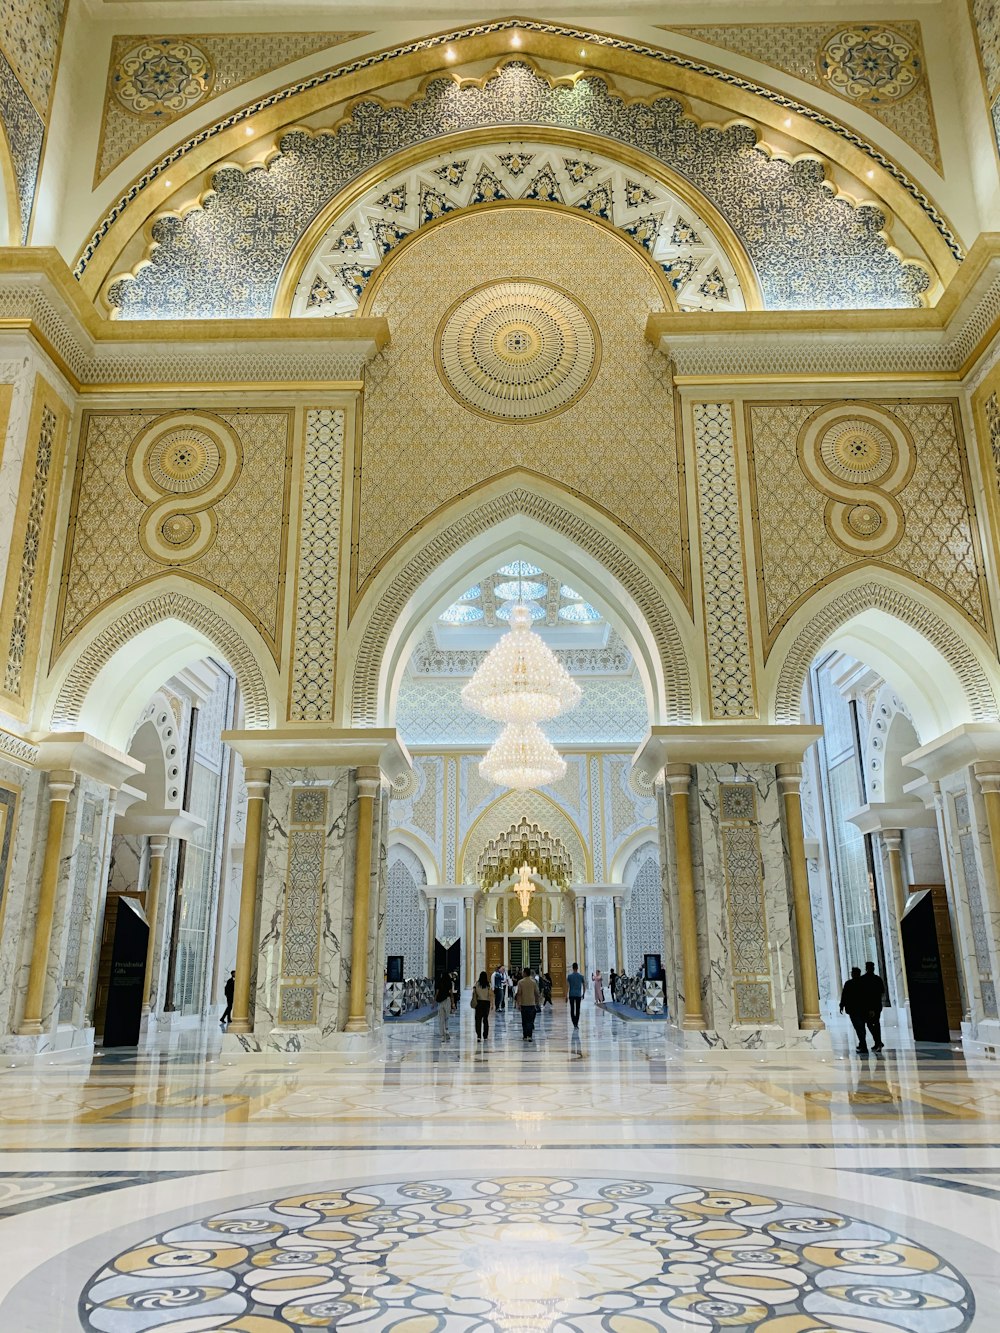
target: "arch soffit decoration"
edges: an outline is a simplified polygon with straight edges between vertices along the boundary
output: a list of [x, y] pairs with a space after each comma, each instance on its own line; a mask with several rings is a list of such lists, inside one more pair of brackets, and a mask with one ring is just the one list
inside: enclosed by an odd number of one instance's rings
[[[512, 790], [503, 792], [481, 810], [469, 828], [457, 850], [456, 859], [456, 878], [463, 883], [466, 873], [474, 873], [479, 856], [491, 836], [504, 832], [511, 822], [516, 823], [524, 813], [522, 797], [530, 796], [534, 802], [546, 804], [552, 811], [552, 824], [545, 830], [561, 839], [569, 854], [573, 869], [573, 882], [587, 881], [593, 874], [592, 856], [586, 838], [576, 821], [556, 799], [544, 790], [534, 789], [528, 794]], [[489, 830], [488, 825], [500, 815], [500, 821], [496, 830]], [[516, 881], [512, 879], [504, 886], [497, 886], [501, 893]]]
[[[865, 612], [880, 611], [918, 632], [948, 663], [960, 684], [971, 721], [995, 720], [999, 718], [996, 691], [980, 660], [933, 606], [913, 593], [884, 583], [868, 581], [838, 592], [797, 629], [790, 625], [784, 633], [792, 640], [781, 661], [774, 689], [774, 720], [779, 723], [800, 723], [803, 689], [811, 665], [818, 653], [832, 638]], [[771, 653], [780, 647], [781, 638]]]
[[[591, 69], [565, 78], [551, 77], [531, 70], [539, 85], [546, 84], [553, 101], [583, 78], [589, 81], [588, 87], [601, 91], [605, 105], [622, 114], [633, 108], [646, 108], [642, 118], [669, 104], [678, 123], [695, 125], [697, 134], [710, 131], [716, 148], [734, 134], [733, 149], [759, 148], [764, 162], [789, 164], [792, 173], [786, 180], [807, 183], [830, 204], [845, 204], [856, 211], [855, 227], [859, 222], [872, 238], [880, 238], [886, 262], [904, 259], [889, 241], [886, 229], [895, 215], [907, 227], [919, 250], [896, 275], [909, 273], [913, 299], [888, 301], [894, 305], [919, 303], [917, 293], [936, 279], [947, 281], [964, 252], [949, 225], [925, 194], [885, 156], [852, 131], [788, 97], [683, 57], [667, 63], [672, 72], [687, 76], [664, 80], [661, 61], [672, 54], [652, 47], [635, 48], [642, 53], [623, 63], [630, 68], [637, 60], [641, 72], [632, 74], [659, 89], [648, 97], [627, 97], [615, 91], [607, 75], [624, 62], [610, 58], [617, 49], [633, 45], [610, 37], [600, 53], [603, 70]], [[297, 148], [353, 132], [355, 118], [382, 114], [399, 124], [434, 83], [449, 83], [451, 121], [456, 122], [463, 88], [483, 89], [513, 67], [528, 65], [529, 44], [512, 56], [502, 30], [491, 54], [503, 53], [504, 60], [481, 80], [464, 79], [438, 58], [415, 97], [407, 102], [385, 103], [373, 93], [346, 104], [346, 113], [334, 127], [315, 130], [292, 124], [294, 116], [267, 116], [279, 145], [254, 162], [225, 162], [222, 152], [214, 157], [202, 150], [193, 155], [188, 181], [207, 170], [210, 181], [195, 203], [157, 215], [155, 211], [177, 187], [153, 186], [145, 211], [129, 231], [123, 218], [131, 203], [169, 167], [186, 156], [185, 144], [145, 172], [102, 221], [80, 255], [74, 270], [91, 296], [95, 296], [130, 239], [144, 230], [147, 255], [130, 270], [119, 271], [107, 286], [136, 277], [149, 264], [151, 251], [163, 248], [192, 212], [203, 212], [206, 199], [244, 188], [254, 172], [269, 171], [282, 156], [282, 142], [291, 134], [302, 136]], [[798, 129], [808, 131], [797, 157], [769, 144], [755, 126], [770, 123], [777, 129], [779, 112], [786, 121], [789, 110], [803, 118]], [[351, 168], [321, 196], [297, 202], [298, 211], [307, 218], [329, 203], [330, 199], [356, 183], [361, 173], [378, 167], [379, 158], [357, 164], [355, 152]], [[269, 296], [265, 302], [259, 294], [248, 298], [246, 311], [219, 310], [218, 314], [250, 314], [259, 316], [270, 312], [280, 271], [298, 238], [291, 238], [284, 252], [274, 254], [275, 271], [269, 278]], [[730, 118], [724, 126], [699, 120], [685, 105], [685, 94], [706, 98]], [[527, 129], [536, 123], [523, 116], [516, 119], [495, 114], [480, 124], [470, 123], [462, 128], [473, 130], [490, 123], [495, 134], [515, 126]], [[827, 167], [830, 160], [859, 180], [858, 195], [849, 194], [832, 181]], [[310, 108], [288, 106], [290, 98], [271, 97], [270, 103], [311, 115], [337, 99], [305, 99]], [[883, 168], [881, 199], [868, 194], [875, 181], [860, 182], [872, 168], [872, 161]], [[233, 115], [240, 124], [262, 107], [258, 104]], [[602, 137], [618, 142], [630, 140], [607, 129]], [[564, 52], [558, 57], [578, 65], [577, 52]], [[202, 149], [212, 130], [195, 137]], [[784, 256], [775, 271], [775, 282], [788, 261]], [[836, 209], [823, 229], [836, 228]], [[922, 286], [913, 276], [919, 268], [925, 274]], [[224, 146], [232, 152], [239, 144], [235, 137]], [[152, 312], [137, 306], [136, 315], [147, 316]], [[438, 47], [442, 39], [427, 39], [428, 46]], [[163, 312], [180, 316], [186, 312], [179, 308]], [[539, 40], [539, 54], [552, 44]], [[717, 180], [717, 172], [708, 172], [706, 181]], [[566, 127], [571, 129], [580, 119], [576, 115]], [[434, 131], [435, 136], [449, 128], [443, 124]], [[594, 41], [593, 33], [582, 35], [582, 40]], [[421, 135], [426, 139], [431, 133], [425, 125]], [[98, 259], [94, 257], [99, 245], [104, 247]], [[153, 234], [161, 221], [166, 229]], [[535, 121], [549, 124], [540, 114]], [[529, 25], [533, 30], [551, 25]], [[729, 208], [737, 196], [729, 196]], [[235, 171], [236, 178], [223, 179]]]
[[[574, 545], [605, 569], [633, 600], [655, 645], [657, 674], [662, 681], [663, 699], [653, 701], [654, 714], [662, 708], [663, 719], [675, 722], [690, 721], [693, 713], [692, 681], [686, 651], [677, 624], [660, 587], [623, 546], [582, 513], [568, 506], [569, 497], [556, 497], [526, 489], [526, 478], [520, 477], [512, 484], [508, 478], [507, 488], [485, 499], [482, 491], [495, 486], [495, 478], [454, 504], [465, 511], [449, 519], [447, 509], [440, 517], [440, 525], [430, 538], [421, 534], [396, 555], [397, 572], [373, 580], [352, 609], [353, 674], [348, 702], [350, 726], [376, 725], [387, 712], [387, 652], [394, 630], [401, 624], [414, 597], [439, 566], [479, 536], [512, 519], [529, 519]], [[349, 649], [343, 656], [352, 659]]]
[[181, 780], [177, 720], [170, 702], [162, 691], [157, 691], [137, 718], [126, 751], [145, 764], [145, 772], [130, 783], [145, 793], [147, 801], [144, 811], [161, 811], [181, 809]]
[[658, 840], [659, 834], [655, 827], [647, 825], [629, 834], [614, 854], [612, 858], [608, 882], [615, 884], [626, 883], [625, 876], [630, 860], [639, 853], [648, 848], [650, 853], [659, 863], [660, 853]]
[[409, 829], [392, 828], [389, 834], [387, 850], [387, 860], [391, 861], [394, 853], [406, 852], [404, 858], [412, 871], [415, 864], [419, 866], [423, 880], [417, 879], [418, 888], [428, 890], [440, 884], [441, 880], [436, 861], [428, 847]]
[[[391, 156], [328, 202], [307, 227], [286, 262], [275, 297], [274, 316], [364, 313], [370, 306], [370, 272], [389, 265], [408, 242], [427, 227], [472, 209], [517, 205], [580, 213], [623, 239], [651, 267], [669, 309], [675, 309], [686, 285], [690, 292], [695, 279], [681, 276], [694, 255], [699, 262], [695, 274], [705, 276], [709, 267], [718, 268], [735, 296], [711, 308], [763, 309], [759, 281], [749, 255], [733, 228], [709, 199], [671, 167], [624, 143], [581, 130], [528, 126], [516, 138], [493, 127], [443, 136]], [[367, 254], [342, 253], [337, 262], [365, 269], [364, 286], [354, 297], [353, 308], [313, 309], [300, 290], [313, 271], [325, 268], [325, 248], [337, 232], [364, 225], [400, 179], [443, 171], [446, 161], [461, 154], [473, 160], [456, 188], [440, 176], [433, 182], [449, 210], [438, 216], [425, 216], [416, 200], [408, 199], [404, 218], [393, 218], [391, 207], [383, 225], [391, 228], [391, 244], [370, 240]], [[555, 188], [563, 198], [536, 198], [530, 193], [534, 180], [562, 153], [587, 155], [587, 174], [574, 182], [557, 163]], [[671, 246], [667, 227], [656, 225], [672, 204], [697, 235], [696, 244]], [[505, 196], [493, 199], [480, 197], [475, 186], [484, 167], [499, 180]], [[510, 170], [487, 159], [516, 156], [521, 149], [531, 165]], [[618, 187], [603, 211], [594, 202], [595, 192], [603, 185]], [[638, 200], [630, 208], [620, 178], [627, 175]]]
[[140, 634], [170, 620], [178, 621], [204, 636], [227, 662], [235, 673], [242, 695], [246, 725], [250, 729], [266, 728], [274, 724], [273, 689], [269, 690], [262, 652], [255, 653], [246, 637], [217, 609], [183, 592], [171, 590], [137, 601], [129, 610], [121, 611], [121, 602], [111, 610], [111, 617], [73, 657], [59, 687], [51, 710], [50, 725], [54, 730], [71, 730], [78, 724], [90, 690], [99, 674], [119, 651]]

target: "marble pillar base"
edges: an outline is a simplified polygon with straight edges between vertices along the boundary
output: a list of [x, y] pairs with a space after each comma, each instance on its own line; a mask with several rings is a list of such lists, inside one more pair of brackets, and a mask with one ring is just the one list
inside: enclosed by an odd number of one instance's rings
[[830, 1034], [826, 1029], [789, 1031], [778, 1025], [763, 1025], [759, 1027], [728, 1031], [726, 1035], [714, 1030], [692, 1030], [671, 1026], [670, 1035], [674, 1044], [686, 1050], [722, 1050], [745, 1051], [791, 1049], [825, 1051], [833, 1049]]
[[274, 1028], [267, 1033], [242, 1033], [226, 1032], [222, 1039], [222, 1056], [227, 1059], [248, 1057], [259, 1059], [271, 1056], [340, 1054], [356, 1056], [372, 1052], [381, 1047], [381, 1031], [358, 1033], [339, 1031], [324, 1034], [318, 1027], [288, 1029]]
[[962, 1022], [962, 1048], [966, 1055], [1000, 1059], [1000, 1020], [984, 1020], [977, 1023]]
[[62, 1025], [53, 1033], [48, 1032], [28, 1035], [6, 1034], [0, 1037], [0, 1055], [40, 1056], [69, 1052], [93, 1052], [95, 1032], [93, 1027], [80, 1028], [69, 1025]]

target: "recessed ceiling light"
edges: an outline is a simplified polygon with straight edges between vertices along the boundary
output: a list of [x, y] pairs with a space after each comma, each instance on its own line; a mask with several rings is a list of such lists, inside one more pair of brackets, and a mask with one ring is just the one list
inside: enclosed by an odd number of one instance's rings
[[511, 45], [516, 48], [521, 46], [521, 38], [519, 32], [514, 32], [511, 38]]
[[587, 52], [585, 49], [581, 49], [580, 52], [580, 58], [586, 58], [587, 56]]
[[251, 137], [254, 132], [253, 127], [248, 125], [245, 129], [245, 134]]
[[445, 55], [446, 59], [450, 61], [454, 61], [457, 57], [455, 51], [451, 48], [446, 48]]
[[165, 187], [169, 188], [173, 185], [172, 184], [171, 180], [167, 179], [164, 182]]

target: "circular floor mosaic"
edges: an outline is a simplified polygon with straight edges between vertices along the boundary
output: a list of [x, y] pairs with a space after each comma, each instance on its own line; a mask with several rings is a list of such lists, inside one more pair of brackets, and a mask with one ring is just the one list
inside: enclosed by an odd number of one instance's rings
[[768, 1333], [944, 1333], [970, 1328], [975, 1304], [966, 1282], [945, 1260], [920, 1244], [847, 1214], [742, 1191], [727, 1193], [674, 1183], [513, 1176], [417, 1181], [299, 1194], [225, 1212], [160, 1233], [109, 1262], [88, 1283], [80, 1303], [83, 1328], [108, 1333], [193, 1333], [197, 1330], [267, 1333], [283, 1330], [344, 1329], [402, 1333], [683, 1333], [725, 1330]]

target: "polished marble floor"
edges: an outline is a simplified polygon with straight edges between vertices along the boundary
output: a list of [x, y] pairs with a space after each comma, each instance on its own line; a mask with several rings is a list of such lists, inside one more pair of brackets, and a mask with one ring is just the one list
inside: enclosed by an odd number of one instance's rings
[[186, 1333], [215, 1329], [252, 1333], [328, 1328], [405, 1333], [634, 1333], [742, 1330], [746, 1333], [1000, 1332], [1000, 1064], [944, 1047], [858, 1058], [844, 1045], [830, 1053], [678, 1053], [656, 1023], [633, 1023], [586, 1005], [580, 1033], [571, 1032], [564, 1005], [544, 1011], [533, 1047], [522, 1043], [517, 1015], [499, 1015], [488, 1043], [476, 1043], [467, 1006], [459, 1007], [446, 1045], [430, 1023], [387, 1029], [383, 1049], [362, 1059], [307, 1057], [249, 1065], [222, 1057], [216, 1032], [137, 1056], [107, 1051], [85, 1062], [16, 1063], [0, 1072], [0, 1330], [12, 1333]]

